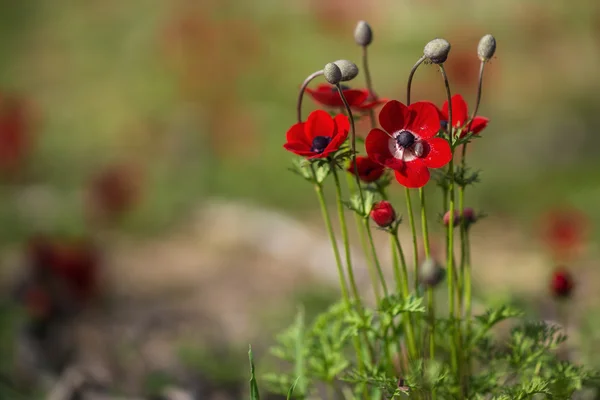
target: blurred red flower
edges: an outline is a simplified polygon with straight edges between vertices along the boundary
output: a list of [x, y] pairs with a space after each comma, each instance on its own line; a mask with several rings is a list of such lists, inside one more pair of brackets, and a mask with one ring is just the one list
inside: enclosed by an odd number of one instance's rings
[[[346, 86], [342, 85], [342, 89], [345, 97], [350, 107], [355, 110], [362, 111], [367, 111], [384, 104], [389, 100], [386, 99], [369, 100], [369, 91], [366, 89], [352, 89]], [[335, 86], [327, 84], [319, 84], [315, 90], [307, 87], [305, 91], [319, 104], [322, 106], [333, 108], [344, 108], [344, 104]]]
[[550, 210], [542, 217], [541, 230], [542, 239], [548, 247], [553, 256], [559, 260], [563, 260], [571, 258], [577, 255], [581, 250], [587, 239], [589, 227], [587, 218], [581, 211], [567, 207], [563, 207]]
[[287, 132], [287, 141], [284, 145], [285, 149], [295, 154], [309, 158], [324, 158], [336, 152], [345, 141], [347, 139], [350, 128], [349, 119], [345, 116], [340, 114], [334, 117], [322, 110], [316, 110], [309, 115], [306, 121], [294, 124]]
[[559, 267], [554, 270], [552, 274], [550, 288], [553, 295], [557, 298], [562, 299], [570, 297], [573, 289], [574, 284], [573, 279], [569, 271], [564, 267]]
[[57, 287], [64, 288], [68, 293], [50, 293], [63, 298], [63, 295], [80, 303], [86, 303], [96, 297], [99, 293], [99, 280], [100, 254], [92, 242], [85, 238], [67, 239], [38, 236], [29, 241], [28, 254], [32, 268], [34, 282], [39, 283], [49, 288]]
[[358, 172], [359, 179], [366, 183], [376, 182], [385, 172], [385, 168], [381, 165], [373, 161], [367, 157], [362, 156], [358, 156], [355, 163], [351, 161], [347, 171], [354, 175], [357, 168]]
[[21, 167], [25, 159], [29, 154], [31, 150], [32, 138], [33, 118], [31, 106], [24, 100], [20, 98], [0, 95], [0, 172], [6, 174], [13, 174]]
[[115, 164], [107, 167], [100, 171], [92, 178], [89, 189], [89, 200], [91, 208], [91, 212], [96, 216], [105, 216], [111, 218], [116, 218], [121, 216], [126, 212], [131, 210], [138, 202], [140, 197], [141, 175], [139, 170], [135, 167], [131, 165], [121, 164]]
[[423, 187], [430, 179], [429, 168], [441, 168], [449, 162], [452, 156], [450, 146], [444, 138], [435, 137], [440, 129], [440, 121], [437, 108], [431, 102], [415, 102], [408, 107], [397, 101], [390, 101], [382, 109], [379, 114], [379, 121], [383, 130], [375, 128], [370, 131], [365, 141], [366, 150], [369, 158], [378, 163], [395, 171], [396, 180], [402, 185], [409, 188], [416, 188]]

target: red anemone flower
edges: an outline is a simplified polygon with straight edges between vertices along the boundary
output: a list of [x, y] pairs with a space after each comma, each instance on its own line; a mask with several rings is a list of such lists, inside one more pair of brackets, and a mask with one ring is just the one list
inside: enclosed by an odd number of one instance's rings
[[294, 124], [288, 131], [286, 135], [287, 141], [284, 145], [285, 149], [295, 154], [309, 158], [324, 158], [336, 152], [348, 137], [350, 126], [348, 118], [341, 114], [333, 117], [323, 110], [316, 110], [309, 115], [306, 121]]
[[[467, 104], [461, 94], [457, 94], [451, 97], [452, 105], [452, 126], [456, 129], [463, 128], [469, 119], [468, 108]], [[487, 125], [490, 119], [480, 116], [476, 116], [470, 124], [470, 130], [473, 134], [477, 134], [483, 130]], [[441, 127], [445, 130], [448, 122], [448, 100], [443, 105], [442, 109], [440, 112]], [[468, 127], [466, 127], [461, 133], [461, 137], [466, 136]]]
[[576, 256], [581, 250], [587, 240], [588, 232], [588, 222], [586, 217], [583, 213], [576, 209], [564, 207], [551, 210], [544, 215], [542, 219], [542, 237], [555, 257], [559, 259], [567, 259]]
[[429, 168], [440, 168], [446, 165], [451, 159], [452, 155], [449, 143], [443, 138], [435, 137], [440, 128], [440, 121], [437, 108], [431, 102], [416, 102], [408, 107], [394, 100], [387, 103], [379, 113], [379, 121], [383, 130], [375, 128], [370, 131], [365, 142], [367, 153], [372, 160], [395, 171], [396, 180], [405, 187], [412, 188], [423, 187], [430, 179]]
[[356, 159], [356, 166], [353, 160], [347, 170], [347, 171], [354, 175], [357, 169], [359, 179], [366, 183], [376, 182], [385, 172], [385, 168], [381, 165], [373, 161], [367, 157], [362, 156], [358, 156]]
[[[350, 107], [357, 110], [363, 111], [367, 111], [385, 103], [388, 99], [369, 100], [369, 91], [366, 89], [352, 89], [345, 85], [341, 85], [345, 97]], [[336, 87], [328, 84], [319, 84], [315, 90], [306, 87], [306, 92], [319, 104], [326, 107], [337, 108], [345, 108], [344, 104], [340, 97]]]

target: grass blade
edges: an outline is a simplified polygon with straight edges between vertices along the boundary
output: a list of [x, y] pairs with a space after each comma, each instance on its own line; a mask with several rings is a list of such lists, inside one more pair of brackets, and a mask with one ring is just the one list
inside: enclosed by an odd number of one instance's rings
[[250, 378], [250, 399], [253, 400], [260, 400], [259, 389], [258, 391], [258, 386], [255, 374], [255, 369], [252, 350], [251, 351], [251, 346], [249, 346], [249, 351], [248, 353], [249, 357], [251, 377]]

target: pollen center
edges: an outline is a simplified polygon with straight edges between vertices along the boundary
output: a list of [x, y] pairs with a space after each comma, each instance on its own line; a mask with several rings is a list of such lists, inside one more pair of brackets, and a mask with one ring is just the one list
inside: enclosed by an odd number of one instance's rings
[[415, 142], [415, 138], [413, 134], [408, 131], [401, 131], [395, 138], [397, 145], [405, 149], [411, 147]]
[[331, 141], [331, 137], [323, 136], [316, 136], [313, 140], [312, 142], [311, 151], [317, 153], [323, 153], [323, 152], [329, 144]]

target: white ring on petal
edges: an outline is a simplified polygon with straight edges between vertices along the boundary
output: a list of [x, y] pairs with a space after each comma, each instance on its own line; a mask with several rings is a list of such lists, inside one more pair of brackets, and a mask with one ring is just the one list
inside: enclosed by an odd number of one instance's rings
[[[421, 138], [417, 135], [412, 132], [405, 129], [401, 130], [393, 133], [389, 139], [388, 143], [388, 147], [391, 154], [394, 158], [401, 160], [405, 162], [409, 162], [414, 160], [422, 155], [424, 151], [423, 145], [424, 144], [420, 143]], [[415, 144], [413, 144], [412, 148], [406, 149], [398, 145], [396, 138], [403, 131], [411, 132], [415, 138]], [[422, 154], [416, 154], [418, 150]]]

